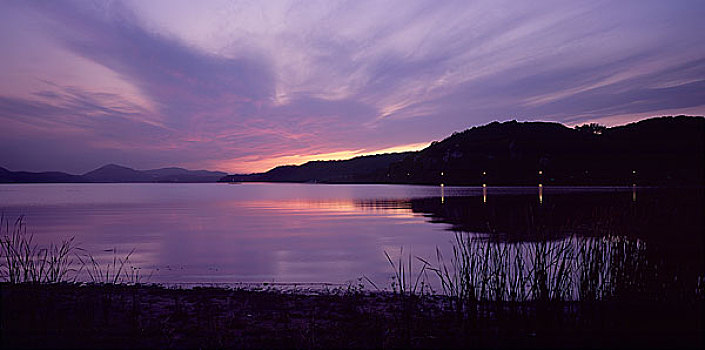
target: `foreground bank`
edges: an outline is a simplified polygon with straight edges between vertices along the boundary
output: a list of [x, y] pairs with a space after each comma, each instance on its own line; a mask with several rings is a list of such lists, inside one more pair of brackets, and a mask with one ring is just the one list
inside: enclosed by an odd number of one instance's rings
[[446, 296], [402, 296], [390, 293], [365, 293], [355, 289], [341, 289], [317, 292], [210, 288], [176, 289], [154, 286], [55, 284], [15, 284], [1, 283], [0, 287], [2, 348], [347, 348], [615, 348], [703, 348], [703, 299], [688, 302], [649, 304], [625, 300], [604, 302], [566, 302], [480, 303], [461, 310]]

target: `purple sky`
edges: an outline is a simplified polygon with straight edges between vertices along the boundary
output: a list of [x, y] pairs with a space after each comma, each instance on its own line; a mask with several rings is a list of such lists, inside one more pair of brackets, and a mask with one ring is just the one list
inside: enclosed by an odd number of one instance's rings
[[15, 170], [56, 170], [81, 173], [111, 162], [140, 169], [173, 166], [241, 172], [264, 171], [278, 164], [299, 163], [313, 159], [337, 159], [379, 151], [417, 149], [459, 130], [497, 120], [555, 120], [570, 125], [592, 122], [615, 125], [658, 115], [705, 115], [705, 1], [435, 1], [204, 1], [0, 1], [0, 126], [0, 166]]

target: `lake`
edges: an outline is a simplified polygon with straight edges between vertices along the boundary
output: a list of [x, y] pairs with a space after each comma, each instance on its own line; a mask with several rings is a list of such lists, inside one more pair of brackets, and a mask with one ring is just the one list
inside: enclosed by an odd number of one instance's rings
[[[626, 187], [580, 188], [532, 187], [451, 187], [429, 186], [248, 183], [237, 184], [214, 183], [206, 184], [0, 184], [0, 210], [7, 221], [24, 215], [28, 233], [32, 233], [37, 244], [44, 245], [74, 236], [79, 246], [104, 264], [135, 249], [127, 264], [138, 269], [143, 276], [151, 275], [147, 282], [183, 284], [198, 283], [345, 283], [365, 276], [381, 287], [388, 287], [393, 273], [385, 252], [395, 261], [400, 257], [419, 257], [431, 262], [437, 261], [437, 249], [449, 256], [457, 232], [467, 232], [480, 238], [508, 242], [522, 242], [538, 240], [559, 240], [569, 236], [599, 237], [618, 236], [646, 242], [656, 258], [667, 261], [682, 274], [702, 275], [703, 248], [703, 198], [701, 189], [665, 189]], [[421, 265], [413, 259], [414, 271]]]

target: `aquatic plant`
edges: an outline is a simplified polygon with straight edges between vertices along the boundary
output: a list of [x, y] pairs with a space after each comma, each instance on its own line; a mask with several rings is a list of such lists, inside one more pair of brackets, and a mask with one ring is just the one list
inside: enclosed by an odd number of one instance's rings
[[87, 282], [117, 284], [123, 283], [130, 284], [138, 284], [150, 278], [151, 274], [146, 276], [141, 273], [141, 268], [127, 264], [135, 249], [133, 249], [123, 257], [119, 257], [116, 249], [112, 249], [113, 253], [112, 261], [101, 263], [91, 254], [77, 245], [74, 237], [63, 240], [58, 244], [52, 242], [43, 247], [34, 242], [34, 235], [27, 232], [24, 216], [19, 216], [13, 223], [4, 216], [0, 216], [0, 279], [10, 283], [50, 283], [77, 282], [84, 277], [88, 278]]
[[445, 260], [441, 251], [437, 249], [435, 266], [421, 258], [416, 258], [424, 263], [424, 269], [431, 271], [438, 277], [442, 292], [464, 308], [480, 302], [514, 302], [595, 301], [625, 299], [647, 299], [656, 297], [653, 288], [660, 287], [666, 297], [691, 293], [680, 290], [691, 285], [671, 283], [678, 280], [678, 276], [665, 276], [659, 273], [659, 265], [648, 260], [645, 242], [610, 236], [601, 238], [572, 236], [558, 241], [545, 240], [514, 242], [495, 241], [465, 232], [456, 232], [450, 261]]
[[[403, 262], [403, 247], [400, 247], [399, 257], [397, 263], [395, 263], [386, 250], [384, 253], [394, 273], [391, 283], [393, 293], [403, 296], [411, 296], [422, 295], [426, 292], [432, 292], [432, 291], [426, 281], [427, 276], [425, 272], [429, 265], [429, 264], [421, 259], [422, 265], [415, 278], [412, 283], [412, 258], [410, 254], [408, 257], [408, 263], [406, 268]], [[365, 276], [363, 277], [376, 288], [379, 289], [370, 279]]]
[[84, 252], [83, 256], [77, 255], [81, 265], [81, 269], [85, 270], [92, 283], [116, 284], [123, 283], [139, 283], [140, 279], [139, 270], [133, 268], [129, 269], [124, 267], [135, 250], [134, 248], [124, 257], [119, 257], [116, 248], [110, 249], [113, 253], [112, 261], [108, 261], [106, 264], [102, 264], [97, 261], [92, 254], [82, 249], [79, 249]]
[[2, 261], [0, 265], [0, 277], [11, 283], [57, 283], [69, 281], [68, 274], [73, 271], [73, 263], [72, 254], [76, 248], [74, 241], [74, 237], [64, 240], [59, 244], [50, 243], [48, 247], [42, 248], [33, 241], [33, 235], [27, 233], [23, 215], [18, 217], [11, 226], [10, 220], [2, 216], [0, 220], [0, 257]]

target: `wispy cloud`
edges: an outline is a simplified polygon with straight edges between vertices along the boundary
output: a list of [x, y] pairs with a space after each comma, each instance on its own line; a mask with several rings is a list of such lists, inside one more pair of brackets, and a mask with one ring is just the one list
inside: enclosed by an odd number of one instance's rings
[[212, 1], [197, 5], [179, 1], [127, 1], [83, 2], [2, 3], [0, 17], [0, 45], [10, 49], [0, 69], [0, 118], [9, 135], [0, 142], [0, 161], [11, 168], [83, 171], [111, 161], [143, 168], [167, 165], [185, 165], [235, 171], [260, 171], [276, 164], [410, 147], [440, 138], [457, 130], [498, 119], [536, 119], [569, 122], [639, 119], [665, 111], [705, 114], [705, 41], [703, 37], [705, 4], [688, 1], [553, 2], [453, 1], [270, 1], [264, 2]]

